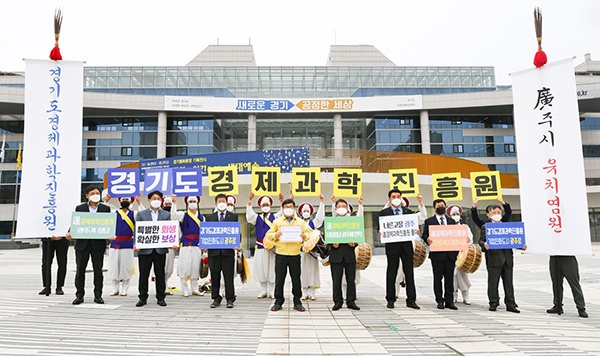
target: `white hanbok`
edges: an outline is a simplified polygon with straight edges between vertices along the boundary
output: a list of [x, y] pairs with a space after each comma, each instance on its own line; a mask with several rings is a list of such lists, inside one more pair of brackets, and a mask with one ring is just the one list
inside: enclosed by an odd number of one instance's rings
[[[455, 267], [454, 278], [454, 301], [457, 302], [458, 295], [458, 291], [460, 290], [463, 298], [463, 303], [468, 304], [469, 302], [469, 290], [471, 286], [471, 283], [469, 279], [468, 274], [461, 270]], [[467, 225], [468, 231], [467, 229], [470, 240], [470, 243], [473, 243], [473, 235], [469, 227]]]
[[[316, 300], [316, 289], [320, 287], [320, 277], [319, 266], [320, 264], [318, 259], [307, 252], [301, 251], [301, 280], [303, 299], [307, 299]], [[320, 228], [324, 221], [325, 213], [324, 203], [320, 202], [315, 218], [312, 221], [315, 229]], [[304, 220], [308, 223], [308, 219]]]
[[125, 248], [121, 249], [113, 248], [109, 248], [109, 254], [108, 277], [112, 282], [113, 289], [112, 294], [115, 295], [119, 293], [126, 295], [128, 291], [129, 285], [133, 270], [134, 252], [132, 248]]
[[[187, 297], [191, 294], [198, 295], [202, 295], [199, 291], [200, 264], [201, 258], [201, 249], [197, 246], [181, 246], [179, 249], [179, 259], [177, 267], [177, 273], [180, 279], [182, 295]], [[176, 204], [174, 201], [171, 208], [171, 220], [178, 220], [181, 224], [187, 211], [177, 211]], [[196, 216], [202, 216], [198, 211]]]
[[[275, 280], [275, 253], [273, 250], [269, 250], [262, 248], [256, 248], [254, 254], [253, 277], [258, 283], [260, 290], [259, 297], [262, 298], [267, 296], [271, 298], [274, 296]], [[258, 220], [259, 215], [254, 212], [251, 205], [247, 205], [246, 210], [246, 216], [247, 222], [253, 225], [256, 225]], [[283, 213], [279, 212], [273, 216], [276, 218]], [[266, 218], [268, 219], [273, 214], [269, 212]], [[264, 214], [262, 214], [261, 219], [264, 218]]]

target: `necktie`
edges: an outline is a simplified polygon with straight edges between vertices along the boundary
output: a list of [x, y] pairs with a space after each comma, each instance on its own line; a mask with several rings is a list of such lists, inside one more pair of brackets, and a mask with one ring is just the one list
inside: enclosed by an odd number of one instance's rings
[[400, 215], [400, 209], [396, 208], [395, 211], [395, 215]]
[[441, 217], [440, 218], [441, 225], [445, 225], [445, 220], [443, 216]]
[[222, 212], [220, 213], [220, 217], [219, 221], [224, 221], [224, 213]]

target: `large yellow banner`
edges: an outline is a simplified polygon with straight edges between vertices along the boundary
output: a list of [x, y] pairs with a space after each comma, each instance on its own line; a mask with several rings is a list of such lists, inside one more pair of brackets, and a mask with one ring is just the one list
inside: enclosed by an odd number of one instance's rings
[[496, 200], [502, 198], [500, 175], [500, 171], [486, 171], [482, 172], [470, 172], [472, 197], [478, 200]]
[[433, 199], [443, 199], [447, 201], [462, 200], [462, 187], [461, 176], [460, 172], [452, 173], [432, 174], [432, 179]]
[[417, 169], [395, 169], [393, 170], [389, 170], [390, 184], [390, 189], [399, 189], [402, 193], [402, 197], [416, 197], [419, 193], [418, 178], [417, 173]]
[[264, 167], [254, 166], [252, 169], [252, 192], [257, 195], [278, 195], [280, 192], [280, 167]]
[[316, 167], [317, 168], [292, 168], [292, 194], [295, 196], [319, 196], [321, 193], [321, 187], [320, 168]]
[[239, 193], [238, 184], [238, 173], [237, 166], [215, 166], [213, 167], [208, 167], [208, 180], [209, 196], [215, 196], [222, 193], [236, 195]]
[[336, 168], [334, 170], [333, 192], [334, 196], [339, 197], [362, 197], [362, 169]]

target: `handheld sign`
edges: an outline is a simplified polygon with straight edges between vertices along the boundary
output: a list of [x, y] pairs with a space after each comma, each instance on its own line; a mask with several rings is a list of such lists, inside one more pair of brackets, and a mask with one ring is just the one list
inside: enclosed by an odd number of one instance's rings
[[116, 214], [95, 213], [87, 212], [72, 212], [70, 233], [73, 239], [107, 239], [115, 236]]
[[455, 251], [466, 250], [469, 244], [468, 227], [467, 225], [429, 225], [429, 236], [433, 240], [430, 246], [430, 252], [445, 251]]
[[169, 248], [179, 244], [179, 225], [178, 221], [137, 221], [135, 228], [135, 246], [140, 249], [165, 248]]
[[511, 222], [507, 223], [485, 223], [486, 241], [490, 249], [503, 249], [522, 248], [526, 243], [525, 239], [524, 224], [523, 222]]
[[330, 244], [338, 243], [361, 242], [365, 242], [364, 225], [364, 220], [362, 216], [352, 216], [348, 217], [325, 217], [325, 243]]
[[125, 168], [108, 169], [107, 177], [108, 183], [108, 192], [112, 198], [140, 196], [139, 186], [140, 182], [140, 173], [138, 168], [131, 169]]
[[280, 237], [280, 241], [283, 242], [302, 242], [302, 236], [301, 238], [302, 231], [302, 227], [300, 226], [282, 226], [279, 230], [283, 233]]
[[411, 241], [418, 237], [417, 232], [419, 228], [418, 219], [418, 214], [404, 214], [406, 215], [401, 215], [379, 216], [379, 224], [381, 235], [380, 239], [382, 243], [389, 243], [396, 242]]
[[199, 244], [200, 248], [209, 249], [225, 249], [240, 248], [240, 223], [228, 221], [220, 222], [214, 222], [202, 222], [200, 225], [200, 233]]

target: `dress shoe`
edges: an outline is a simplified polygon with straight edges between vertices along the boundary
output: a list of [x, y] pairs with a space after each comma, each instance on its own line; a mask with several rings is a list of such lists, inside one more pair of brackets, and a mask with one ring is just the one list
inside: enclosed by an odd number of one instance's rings
[[136, 307], [141, 307], [147, 304], [147, 301], [145, 300], [140, 300], [136, 303]]
[[506, 310], [510, 312], [516, 313], [520, 313], [520, 310], [516, 307], [507, 307]]
[[73, 300], [72, 304], [75, 305], [76, 305], [80, 304], [84, 302], [84, 299], [82, 298], [75, 298], [77, 299]]
[[359, 308], [355, 303], [350, 303], [352, 304], [347, 304], [347, 306], [348, 308], [354, 310], [358, 310], [356, 311], [360, 310], [360, 306]]
[[94, 297], [94, 302], [98, 304], [104, 304], [104, 301], [102, 297], [96, 297], [95, 299]]
[[392, 302], [388, 301], [386, 307], [392, 309], [394, 309], [395, 305], [394, 307], [394, 302]]
[[447, 303], [445, 304], [445, 308], [453, 310], [458, 310], [457, 306], [454, 303], [450, 302], [452, 303]]
[[117, 290], [118, 291], [114, 291], [109, 295], [114, 296], [118, 296], [119, 295], [119, 291]]
[[233, 308], [234, 306], [234, 305], [233, 301], [227, 301], [226, 306], [226, 308]]
[[309, 300], [314, 301], [316, 300], [316, 297], [314, 296], [309, 296]]
[[587, 318], [589, 317], [587, 311], [586, 313], [585, 309], [578, 309], [578, 315], [583, 318]]
[[157, 303], [159, 306], [163, 306], [163, 307], [167, 305], [167, 303], [163, 300], [158, 300]]
[[303, 312], [305, 311], [305, 309], [302, 304], [298, 304], [294, 306], [294, 309], [298, 311]]
[[221, 305], [221, 301], [217, 299], [216, 299], [211, 303], [210, 308], [216, 308], [220, 306]]
[[258, 299], [262, 299], [267, 297], [267, 293], [260, 293], [257, 297]]
[[468, 305], [470, 305], [471, 304], [469, 300], [467, 299], [463, 299], [463, 304]]
[[49, 289], [47, 288], [42, 289], [38, 294], [41, 295], [46, 295], [51, 294]]
[[343, 304], [340, 304], [336, 303], [332, 308], [333, 311], [336, 311], [340, 309], [342, 305]]
[[559, 307], [555, 305], [551, 308], [549, 310], [548, 308], [546, 312], [550, 314], [557, 314], [559, 315], [563, 314], [563, 310], [562, 307]]
[[274, 304], [271, 308], [271, 311], [280, 311], [282, 308], [282, 306], [278, 304]]
[[496, 311], [498, 306], [499, 305], [494, 304], [490, 304], [489, 309], [489, 311]]
[[420, 305], [419, 307], [415, 302], [407, 302], [406, 306], [413, 309], [419, 310], [420, 309]]
[[64, 290], [63, 292], [62, 288], [58, 287], [57, 289], [56, 287], [56, 295], [64, 295]]
[[445, 307], [444, 308], [444, 303], [442, 302], [438, 303], [437, 304], [437, 309], [444, 309]]

